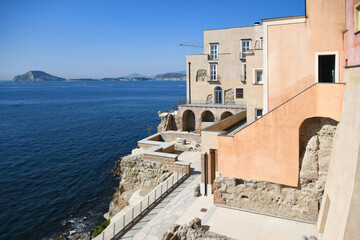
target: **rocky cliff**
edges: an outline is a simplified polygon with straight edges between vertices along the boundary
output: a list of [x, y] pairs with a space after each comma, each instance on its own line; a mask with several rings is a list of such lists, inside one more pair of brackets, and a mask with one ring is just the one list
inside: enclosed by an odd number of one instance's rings
[[66, 79], [54, 76], [49, 74], [42, 71], [30, 71], [26, 73], [21, 75], [16, 76], [13, 80], [14, 81], [28, 81], [32, 82], [43, 81], [65, 81]]
[[119, 212], [127, 205], [129, 200], [134, 193], [140, 190], [140, 196], [144, 196], [160, 183], [168, 178], [171, 174], [163, 164], [144, 160], [142, 160], [142, 155], [141, 154], [137, 155], [131, 155], [123, 157], [120, 161], [117, 162], [114, 171], [114, 176], [121, 176], [121, 180], [118, 188], [117, 188], [109, 207], [109, 212], [104, 215], [105, 219], [110, 219]]

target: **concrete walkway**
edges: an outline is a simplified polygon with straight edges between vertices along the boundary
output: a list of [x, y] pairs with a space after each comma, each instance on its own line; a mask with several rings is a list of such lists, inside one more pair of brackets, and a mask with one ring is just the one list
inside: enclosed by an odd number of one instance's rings
[[223, 207], [214, 206], [208, 219], [204, 219], [203, 224], [209, 227], [209, 231], [228, 236], [236, 239], [259, 240], [299, 240], [302, 235], [309, 237], [312, 235], [318, 237], [318, 235], [314, 224], [266, 215]]
[[153, 240], [161, 239], [162, 236], [191, 205], [197, 199], [194, 195], [194, 189], [200, 182], [201, 177], [200, 174], [200, 152], [185, 152], [179, 156], [179, 160], [191, 162], [192, 172], [189, 178], [187, 179], [163, 200], [142, 219], [136, 224], [126, 233], [119, 239], [146, 239]]

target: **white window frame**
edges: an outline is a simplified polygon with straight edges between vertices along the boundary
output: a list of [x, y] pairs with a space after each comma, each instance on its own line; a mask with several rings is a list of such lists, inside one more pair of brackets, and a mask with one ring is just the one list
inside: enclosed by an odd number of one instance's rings
[[318, 73], [319, 67], [319, 56], [330, 55], [335, 55], [335, 83], [339, 83], [340, 74], [339, 73], [340, 68], [339, 65], [339, 52], [337, 51], [333, 51], [335, 52], [315, 52], [315, 83], [318, 83], [319, 81], [319, 75], [318, 77], [319, 71]]
[[[264, 76], [264, 72], [263, 68], [254, 68], [253, 71], [253, 84], [256, 85], [263, 85], [264, 79], [263, 80]], [[258, 71], [262, 71], [262, 81], [260, 82], [257, 81], [257, 73]]]
[[[264, 112], [262, 108], [255, 108], [255, 116], [256, 120], [260, 119], [264, 114]], [[262, 111], [262, 115], [260, 116], [259, 117], [257, 113], [259, 109], [260, 110]]]
[[354, 24], [355, 30], [354, 28], [355, 33], [359, 32], [360, 30], [360, 2], [359, 2], [354, 5]]
[[[211, 45], [210, 43], [210, 60], [218, 60], [218, 51], [219, 47], [218, 46], [219, 44], [212, 43]], [[215, 47], [214, 51], [213, 53], [213, 49], [211, 48]]]
[[[246, 57], [245, 52], [251, 49], [251, 44], [252, 40], [250, 39], [243, 39], [245, 40], [241, 40], [241, 49], [242, 59], [246, 59]], [[244, 43], [249, 43], [248, 49], [244, 51]]]
[[[218, 72], [217, 68], [217, 64], [210, 64], [210, 81], [217, 81], [217, 72]], [[214, 70], [213, 68], [214, 66]]]

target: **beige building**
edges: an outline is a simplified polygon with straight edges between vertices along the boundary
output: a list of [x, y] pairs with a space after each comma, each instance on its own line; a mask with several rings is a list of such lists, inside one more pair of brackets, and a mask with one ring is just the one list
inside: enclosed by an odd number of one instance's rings
[[263, 43], [262, 36], [263, 28], [258, 22], [253, 26], [211, 30], [204, 31], [204, 53], [196, 55], [188, 55], [186, 59], [187, 65], [187, 95], [186, 104], [179, 106], [178, 119], [179, 129], [183, 130], [200, 132], [204, 128], [214, 123], [240, 112], [246, 110], [247, 120], [248, 123], [252, 122], [258, 117], [262, 116], [263, 100], [262, 96], [263, 92], [262, 81], [262, 66], [263, 57], [262, 53]]

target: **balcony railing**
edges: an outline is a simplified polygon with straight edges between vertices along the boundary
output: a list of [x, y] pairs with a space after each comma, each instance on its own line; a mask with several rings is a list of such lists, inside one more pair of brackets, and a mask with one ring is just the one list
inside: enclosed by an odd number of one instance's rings
[[220, 59], [219, 58], [218, 55], [214, 56], [210, 55], [212, 54], [207, 54], [208, 58], [208, 60], [216, 61]]
[[207, 81], [210, 82], [217, 82], [221, 80], [221, 76], [220, 75], [216, 75], [216, 77], [214, 76], [209, 76], [208, 74], [207, 79]]
[[225, 108], [239, 108], [246, 109], [246, 103], [245, 101], [240, 103], [215, 103], [206, 101], [196, 100], [192, 100], [190, 101], [186, 99], [178, 99], [178, 106], [200, 107], [206, 107]]

